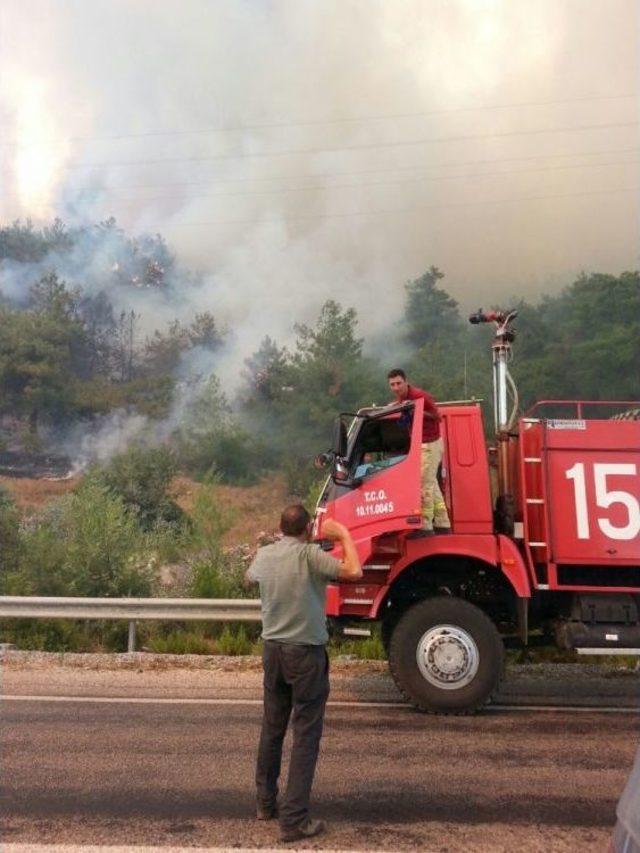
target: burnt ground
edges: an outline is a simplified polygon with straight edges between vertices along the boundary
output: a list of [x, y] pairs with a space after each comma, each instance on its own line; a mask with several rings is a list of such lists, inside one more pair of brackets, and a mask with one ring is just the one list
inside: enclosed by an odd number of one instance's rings
[[70, 476], [72, 467], [71, 458], [50, 454], [38, 454], [21, 451], [2, 451], [0, 455], [0, 476], [23, 479], [28, 478], [36, 479], [45, 478], [55, 478], [62, 479]]

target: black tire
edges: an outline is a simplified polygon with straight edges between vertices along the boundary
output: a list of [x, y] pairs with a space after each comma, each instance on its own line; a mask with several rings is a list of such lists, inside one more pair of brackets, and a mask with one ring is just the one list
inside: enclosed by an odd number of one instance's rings
[[396, 626], [401, 616], [401, 615], [398, 611], [394, 611], [386, 616], [381, 623], [381, 638], [387, 659], [389, 658], [391, 640]]
[[[389, 662], [390, 670], [396, 684], [408, 701], [421, 711], [433, 713], [466, 714], [472, 713], [488, 701], [500, 682], [504, 664], [504, 646], [495, 626], [485, 613], [473, 604], [455, 597], [442, 596], [427, 599], [413, 606], [405, 612], [394, 628], [389, 649]], [[423, 645], [423, 651], [418, 664], [418, 649]]]

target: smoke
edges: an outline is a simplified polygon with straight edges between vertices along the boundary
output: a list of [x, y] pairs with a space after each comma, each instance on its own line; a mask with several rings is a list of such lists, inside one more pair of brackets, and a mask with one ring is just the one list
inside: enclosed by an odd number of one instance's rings
[[195, 424], [191, 407], [207, 389], [215, 362], [213, 353], [200, 347], [196, 347], [184, 355], [178, 369], [169, 412], [165, 418], [150, 418], [131, 407], [117, 408], [103, 415], [95, 415], [90, 422], [77, 421], [70, 424], [64, 429], [44, 429], [43, 433], [49, 450], [71, 460], [70, 476], [85, 471], [92, 463], [104, 463], [133, 445], [150, 448], [169, 443], [186, 425], [192, 430], [198, 427], [205, 431], [222, 427], [226, 424], [226, 413], [220, 410], [218, 423], [201, 423]]
[[[0, 12], [0, 217], [43, 219], [58, 215], [73, 226], [115, 217], [129, 233], [163, 233], [185, 266], [197, 270], [197, 277], [171, 276], [168, 292], [152, 294], [112, 288], [109, 297], [122, 309], [142, 310], [149, 328], [208, 309], [235, 334], [219, 368], [225, 388], [235, 386], [242, 361], [266, 334], [288, 344], [295, 320], [309, 321], [330, 296], [358, 310], [362, 333], [379, 339], [401, 313], [404, 283], [434, 263], [446, 272], [445, 287], [467, 307], [521, 293], [530, 296], [565, 285], [583, 268], [615, 272], [637, 265], [637, 140], [635, 127], [637, 102], [637, 6], [634, 0], [543, 0], [534, 4], [527, 0], [349, 0], [274, 0], [268, 3], [150, 0], [4, 0]], [[62, 264], [61, 275], [90, 287], [104, 279], [113, 255], [107, 242], [98, 250], [81, 244]], [[31, 272], [3, 266], [2, 288], [23, 296]]]
[[79, 423], [73, 424], [67, 432], [53, 436], [50, 440], [50, 446], [57, 452], [62, 454], [72, 460], [71, 475], [84, 471], [92, 463], [103, 463], [119, 453], [123, 452], [134, 443], [145, 443], [150, 446], [155, 444], [155, 436], [149, 436], [149, 419], [142, 415], [122, 409], [117, 409], [106, 415], [96, 418], [90, 427]]

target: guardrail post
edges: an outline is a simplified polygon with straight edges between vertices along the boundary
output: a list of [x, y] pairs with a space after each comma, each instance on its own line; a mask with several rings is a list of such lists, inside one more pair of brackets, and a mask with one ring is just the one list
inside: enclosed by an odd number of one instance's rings
[[130, 620], [128, 624], [128, 646], [127, 651], [130, 653], [135, 652], [136, 648], [136, 620]]

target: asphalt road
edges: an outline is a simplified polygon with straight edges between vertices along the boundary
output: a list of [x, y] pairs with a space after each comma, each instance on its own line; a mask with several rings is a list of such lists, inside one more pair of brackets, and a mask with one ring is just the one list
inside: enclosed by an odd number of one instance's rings
[[[633, 713], [492, 711], [473, 717], [430, 717], [402, 708], [333, 707], [329, 708], [315, 791], [315, 814], [330, 821], [330, 832], [314, 846], [325, 849], [471, 851], [604, 851], [615, 819], [615, 805], [629, 771], [638, 739], [639, 717]], [[2, 766], [0, 837], [4, 842], [75, 844], [151, 844], [174, 847], [235, 845], [273, 847], [277, 842], [277, 827], [252, 821], [254, 756], [261, 709], [254, 704], [220, 705], [88, 702], [16, 701], [5, 696], [0, 705]]]

